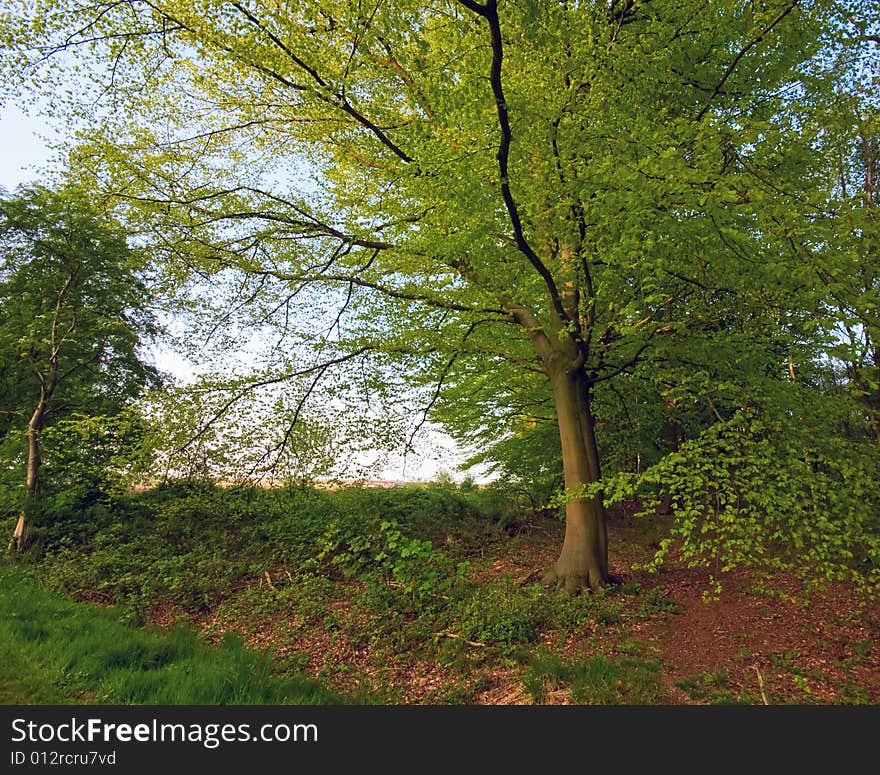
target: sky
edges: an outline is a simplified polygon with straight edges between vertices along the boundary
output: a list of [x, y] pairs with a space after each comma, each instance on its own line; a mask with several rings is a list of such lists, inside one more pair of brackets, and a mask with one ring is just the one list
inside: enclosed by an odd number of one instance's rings
[[41, 136], [54, 137], [54, 133], [46, 123], [38, 118], [27, 116], [15, 107], [0, 108], [0, 186], [11, 192], [21, 183], [38, 180], [40, 176], [38, 168], [47, 163], [51, 155], [45, 139]]
[[[40, 169], [49, 168], [52, 156], [50, 144], [60, 136], [52, 127], [38, 117], [27, 115], [12, 105], [0, 109], [0, 186], [10, 193], [23, 183], [46, 180]], [[392, 480], [423, 480], [432, 479], [442, 472], [449, 473], [455, 478], [461, 478], [455, 471], [456, 461], [461, 457], [452, 441], [441, 434], [429, 431], [421, 443], [426, 453], [390, 462], [385, 468], [377, 473], [377, 477]], [[183, 380], [192, 374], [190, 366], [176, 353], [163, 346], [154, 351], [157, 367]]]

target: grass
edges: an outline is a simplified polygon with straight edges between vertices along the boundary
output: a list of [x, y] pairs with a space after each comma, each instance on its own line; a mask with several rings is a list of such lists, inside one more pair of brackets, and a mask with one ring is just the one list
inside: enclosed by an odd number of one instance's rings
[[170, 629], [138, 628], [124, 622], [120, 609], [67, 600], [45, 589], [20, 569], [0, 564], [0, 699], [5, 704], [124, 704], [159, 705], [336, 704], [343, 700], [311, 679], [300, 676], [274, 676], [269, 658], [247, 648], [240, 638], [228, 635], [220, 645], [208, 644], [183, 625]]
[[730, 681], [725, 670], [716, 670], [711, 673], [704, 673], [691, 675], [675, 684], [695, 702], [703, 704], [721, 705], [754, 704], [758, 700], [745, 690], [738, 690]]
[[[668, 612], [670, 604], [659, 593], [635, 587], [606, 595], [565, 597], [503, 577], [472, 579], [470, 572], [490, 547], [502, 552], [512, 542], [501, 525], [512, 513], [503, 493], [430, 486], [379, 490], [350, 489], [332, 492], [292, 488], [277, 491], [229, 490], [208, 486], [174, 484], [118, 501], [113, 507], [59, 515], [47, 521], [34, 550], [21, 559], [18, 573], [38, 574], [47, 587], [74, 597], [119, 605], [117, 609], [72, 604], [54, 596], [50, 604], [28, 602], [49, 592], [19, 579], [4, 585], [16, 593], [3, 601], [9, 643], [18, 644], [5, 661], [13, 666], [0, 688], [31, 702], [106, 702], [148, 704], [261, 704], [335, 701], [300, 676], [309, 663], [318, 680], [340, 687], [353, 702], [406, 702], [406, 697], [385, 683], [388, 667], [406, 662], [443, 671], [443, 686], [431, 691], [433, 702], [469, 704], [504, 671], [513, 672], [540, 698], [546, 686], [562, 687], [577, 702], [648, 702], [659, 695], [653, 662], [636, 657], [611, 658], [592, 654], [551, 667], [548, 657], [535, 657], [560, 634], [620, 626], [635, 604], [641, 619]], [[213, 624], [201, 634], [224, 642], [213, 649], [186, 628], [140, 629], [158, 608], [173, 610], [178, 619], [210, 611]], [[265, 647], [276, 652], [273, 666], [243, 644], [258, 631]], [[356, 654], [370, 653], [370, 680], [361, 673]], [[24, 654], [36, 654], [33, 668], [24, 665]]]
[[661, 665], [658, 660], [637, 656], [624, 656], [614, 660], [603, 654], [594, 654], [582, 659], [568, 659], [549, 652], [539, 652], [530, 661], [524, 683], [526, 689], [537, 703], [546, 702], [553, 693], [560, 692], [568, 694], [572, 703], [598, 705], [649, 705], [662, 703], [668, 698], [659, 680]]

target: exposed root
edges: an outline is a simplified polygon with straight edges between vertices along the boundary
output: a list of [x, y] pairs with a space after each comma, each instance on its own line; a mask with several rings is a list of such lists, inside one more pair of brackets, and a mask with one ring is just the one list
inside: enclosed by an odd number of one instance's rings
[[545, 569], [541, 582], [544, 586], [570, 596], [576, 595], [583, 591], [600, 592], [607, 586], [607, 580], [585, 573], [566, 573], [559, 570], [556, 564]]

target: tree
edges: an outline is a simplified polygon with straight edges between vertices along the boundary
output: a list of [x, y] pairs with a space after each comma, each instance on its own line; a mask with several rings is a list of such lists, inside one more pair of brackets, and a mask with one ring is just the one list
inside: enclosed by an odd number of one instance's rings
[[834, 322], [835, 341], [829, 352], [843, 365], [844, 376], [868, 417], [869, 425], [876, 441], [880, 443], [880, 274], [877, 259], [880, 236], [877, 208], [880, 197], [880, 105], [865, 105], [842, 96], [837, 112], [844, 116], [836, 131], [830, 132], [829, 153], [832, 168], [839, 182], [838, 193], [839, 201], [833, 215], [825, 225], [826, 242], [818, 248], [804, 250], [805, 258], [813, 266], [823, 288], [827, 313]]
[[34, 186], [0, 199], [0, 352], [3, 356], [3, 433], [13, 441], [4, 445], [8, 463], [18, 459], [17, 431], [22, 432], [26, 443], [25, 497], [8, 549], [25, 549], [44, 477], [42, 439], [48, 427], [71, 422], [77, 415], [103, 419], [104, 425], [158, 376], [140, 355], [140, 346], [157, 331], [148, 307], [149, 292], [141, 274], [142, 256], [127, 245], [125, 231], [95, 209], [81, 191], [70, 188], [54, 191]]
[[[608, 579], [607, 532], [595, 411], [597, 390], [647, 367], [658, 385], [671, 362], [693, 387], [681, 349], [694, 345], [702, 363], [712, 363], [712, 347], [735, 354], [748, 332], [718, 323], [714, 294], [756, 299], [761, 288], [787, 277], [793, 263], [778, 216], [806, 228], [812, 215], [816, 155], [805, 127], [815, 94], [835, 86], [834, 56], [848, 8], [825, 0], [590, 2], [403, 0], [302, 2], [294, 8], [252, 0], [130, 0], [124, 3], [59, 4], [30, 18], [26, 6], [11, 29], [15, 55], [7, 60], [25, 73], [52, 52], [93, 52], [91, 75], [112, 99], [78, 162], [95, 173], [94, 183], [115, 196], [173, 258], [207, 275], [232, 271], [250, 279], [242, 299], [266, 298], [275, 289], [277, 304], [262, 304], [263, 322], [279, 322], [295, 299], [338, 305], [322, 332], [313, 326], [301, 338], [315, 343], [315, 363], [306, 370], [276, 356], [272, 379], [308, 375], [308, 396], [331, 365], [369, 360], [394, 375], [407, 368], [426, 389], [426, 416], [449, 386], [465, 387], [474, 370], [496, 374], [491, 383], [518, 395], [523, 372], [539, 376], [555, 417], [564, 474], [566, 529], [563, 547], [547, 578], [570, 590], [601, 587]], [[318, 186], [296, 184], [313, 171]]]

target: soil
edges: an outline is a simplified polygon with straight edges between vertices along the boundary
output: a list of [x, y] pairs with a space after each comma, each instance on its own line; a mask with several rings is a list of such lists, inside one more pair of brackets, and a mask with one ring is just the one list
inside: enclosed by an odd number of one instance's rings
[[[615, 582], [638, 581], [645, 590], [659, 587], [674, 605], [674, 612], [646, 622], [631, 622], [627, 635], [649, 643], [663, 663], [663, 678], [673, 703], [749, 701], [760, 704], [847, 704], [880, 702], [880, 604], [861, 599], [851, 585], [833, 584], [804, 598], [800, 581], [777, 573], [761, 588], [753, 574], [745, 570], [716, 574], [723, 586], [717, 599], [706, 599], [710, 584], [710, 570], [685, 567], [673, 554], [660, 573], [631, 570], [633, 564], [646, 562], [655, 547], [645, 540], [642, 528], [630, 515], [619, 514], [609, 522], [610, 570]], [[535, 545], [535, 560], [551, 560], [562, 539], [562, 525], [556, 530], [549, 529]], [[615, 641], [622, 636], [619, 630], [612, 635]], [[613, 654], [614, 641], [605, 644]], [[690, 693], [679, 687], [686, 682]]]
[[[687, 568], [673, 555], [659, 574], [632, 568], [648, 559], [655, 549], [641, 524], [623, 512], [609, 522], [610, 570], [614, 584], [640, 585], [643, 593], [654, 591], [668, 605], [648, 618], [623, 609], [620, 621], [607, 625], [592, 621], [582, 631], [545, 633], [545, 645], [572, 658], [599, 651], [615, 659], [637, 644], [641, 654], [659, 660], [666, 704], [880, 704], [880, 605], [860, 598], [852, 587], [839, 583], [799, 601], [800, 585], [795, 579], [776, 574], [769, 585], [759, 588], [753, 575], [743, 570], [719, 575], [723, 588], [717, 599], [707, 601], [709, 570]], [[330, 628], [294, 621], [279, 613], [242, 619], [227, 618], [215, 611], [204, 616], [200, 623], [209, 637], [217, 637], [226, 629], [238, 629], [252, 644], [273, 650], [280, 657], [306, 654], [306, 671], [345, 691], [364, 685], [390, 688], [395, 703], [431, 704], [445, 702], [492, 705], [534, 704], [533, 698], [524, 689], [521, 669], [513, 660], [479, 661], [483, 644], [465, 641], [475, 656], [473, 690], [461, 699], [450, 698], [448, 688], [462, 683], [462, 666], [405, 653], [376, 655], [375, 644], [353, 641]], [[490, 545], [478, 565], [475, 578], [506, 578], [533, 584], [539, 570], [553, 561], [562, 543], [563, 525], [549, 517], [524, 524], [512, 539]], [[552, 689], [542, 697], [541, 704], [571, 704], [571, 698], [565, 689]], [[363, 615], [341, 600], [331, 613], [352, 621]], [[635, 606], [645, 600], [643, 595], [621, 596], [622, 605]], [[456, 633], [436, 633], [436, 640], [462, 640]], [[159, 622], [173, 619], [173, 612], [156, 612]]]
[[[801, 582], [778, 573], [760, 588], [754, 574], [744, 570], [715, 574], [723, 587], [715, 599], [706, 597], [711, 587], [709, 569], [685, 567], [673, 552], [659, 574], [631, 568], [647, 561], [657, 546], [645, 537], [643, 525], [626, 513], [614, 515], [609, 524], [610, 570], [614, 582], [638, 581], [645, 591], [659, 587], [675, 611], [647, 621], [624, 621], [624, 629], [614, 628], [598, 640], [603, 650], [614, 656], [618, 643], [632, 639], [645, 642], [661, 660], [670, 703], [750, 702], [757, 704], [877, 704], [880, 700], [880, 604], [861, 599], [851, 585], [832, 584], [805, 599]], [[551, 563], [562, 541], [563, 526], [549, 522], [523, 546], [523, 563]], [[565, 651], [576, 654], [585, 644], [583, 638], [571, 637]]]

